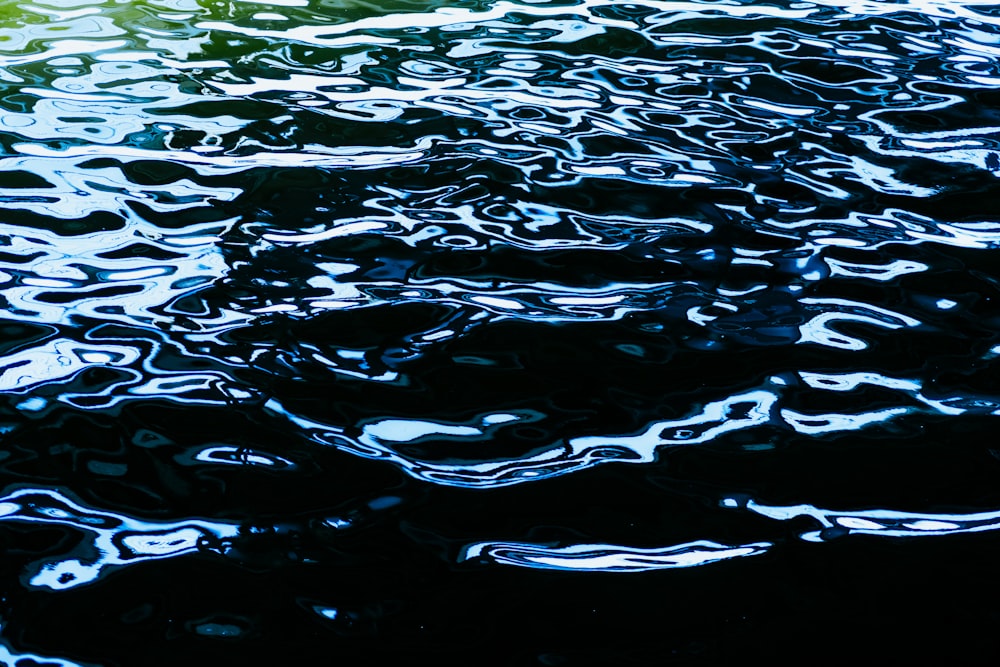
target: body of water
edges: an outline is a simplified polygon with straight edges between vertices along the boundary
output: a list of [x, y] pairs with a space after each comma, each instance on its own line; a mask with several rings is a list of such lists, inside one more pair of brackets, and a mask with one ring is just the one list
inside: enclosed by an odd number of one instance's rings
[[768, 658], [788, 662], [938, 659], [968, 663], [996, 657], [1000, 543], [1000, 374], [1000, 4], [983, 2], [824, 0], [815, 2], [552, 0], [39, 1], [0, 4], [0, 662], [26, 667], [197, 665], [658, 665]]

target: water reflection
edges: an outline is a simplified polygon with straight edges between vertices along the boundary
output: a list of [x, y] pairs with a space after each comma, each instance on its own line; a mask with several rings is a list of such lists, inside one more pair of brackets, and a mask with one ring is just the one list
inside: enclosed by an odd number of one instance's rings
[[486, 543], [467, 546], [462, 559], [489, 559], [499, 563], [541, 569], [596, 572], [641, 572], [663, 569], [693, 567], [733, 558], [763, 554], [771, 545], [762, 543], [729, 547], [711, 542], [700, 541], [658, 549], [640, 549], [611, 545], [594, 545], [586, 544], [558, 547], [512, 543]]
[[85, 508], [54, 491], [39, 489], [25, 489], [5, 495], [0, 501], [0, 521], [62, 526], [84, 533], [88, 539], [70, 553], [50, 561], [42, 561], [31, 566], [24, 577], [28, 586], [62, 590], [93, 582], [107, 569], [153, 560], [178, 556], [206, 550], [220, 550], [221, 539], [235, 537], [239, 533], [236, 526], [198, 520], [173, 523], [150, 523], [111, 513]]
[[[584, 0], [347, 3], [334, 0], [224, 3], [168, 0], [121, 3], [82, 0], [69, 6], [43, 2], [0, 8], [0, 349], [0, 425], [5, 496], [0, 524], [50, 526], [83, 537], [30, 563], [20, 586], [58, 590], [94, 583], [124, 565], [202, 553], [236, 564], [262, 534], [240, 529], [258, 523], [284, 540], [315, 540], [314, 562], [340, 565], [353, 550], [388, 559], [414, 557], [380, 530], [469, 564], [616, 572], [689, 567], [784, 549], [783, 541], [758, 526], [805, 516], [821, 526], [803, 537], [816, 541], [848, 532], [909, 538], [993, 529], [995, 498], [988, 489], [953, 514], [822, 510], [813, 488], [800, 469], [863, 468], [859, 450], [906, 470], [929, 447], [946, 459], [962, 452], [930, 441], [927, 432], [953, 428], [978, 456], [999, 410], [997, 284], [991, 253], [1000, 245], [995, 199], [1000, 162], [996, 105], [998, 15], [990, 3], [816, 1], [790, 4]], [[530, 525], [573, 484], [599, 483], [630, 474], [658, 489], [640, 508], [698, 494], [641, 541], [614, 532], [615, 516], [593, 517], [571, 537], [539, 539], [493, 508], [473, 531], [421, 514], [419, 497], [447, 498], [450, 507], [521, 499]], [[900, 507], [887, 482], [907, 477], [895, 469], [845, 490], [875, 507]], [[197, 636], [242, 637], [243, 623], [207, 611], [190, 627]], [[343, 486], [341, 470], [361, 480], [388, 475], [352, 505], [327, 507]], [[137, 520], [114, 505], [140, 495], [162, 520]], [[717, 501], [739, 493], [789, 504], [744, 503], [748, 512], [722, 512]], [[307, 614], [339, 624], [351, 608], [310, 602]], [[548, 521], [568, 523], [579, 508], [613, 503], [576, 490], [572, 509]], [[767, 486], [743, 470], [772, 464], [781, 481]], [[254, 563], [305, 562], [288, 548]], [[54, 451], [77, 451], [64, 465], [44, 458]], [[206, 435], [239, 423], [238, 434]]]
[[917, 537], [940, 536], [997, 530], [1000, 526], [1000, 512], [948, 513], [922, 513], [883, 509], [851, 511], [836, 511], [817, 508], [810, 505], [784, 506], [768, 506], [751, 501], [746, 504], [746, 508], [761, 515], [778, 520], [790, 520], [800, 516], [810, 516], [822, 525], [822, 530], [801, 533], [801, 539], [813, 542], [820, 542], [853, 534], [889, 537]]

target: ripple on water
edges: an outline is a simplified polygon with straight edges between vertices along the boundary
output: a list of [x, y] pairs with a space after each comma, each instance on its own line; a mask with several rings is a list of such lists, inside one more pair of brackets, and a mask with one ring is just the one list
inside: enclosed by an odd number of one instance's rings
[[[699, 566], [779, 551], [793, 539], [823, 542], [847, 535], [917, 538], [995, 530], [995, 493], [941, 483], [919, 497], [864, 471], [866, 462], [932, 480], [933, 458], [966, 466], [993, 447], [984, 435], [1000, 411], [994, 253], [1000, 244], [997, 13], [992, 3], [825, 1], [777, 4], [587, 0], [548, 2], [354, 3], [320, 0], [268, 3], [161, 0], [127, 3], [82, 0], [67, 6], [39, 2], [0, 9], [0, 331], [0, 429], [9, 443], [0, 523], [73, 535], [26, 564], [20, 586], [58, 591], [93, 584], [126, 566], [181, 556], [265, 570], [289, 563], [347, 563], [358, 526], [434, 550], [468, 571], [500, 565], [582, 572], [636, 572]], [[697, 494], [700, 503], [654, 521], [642, 540], [618, 531], [618, 518], [602, 516], [545, 540], [545, 504], [565, 491], [573, 506], [549, 523], [566, 522], [609, 500], [573, 484], [608, 485], [615, 474], [656, 489], [639, 511]], [[743, 466], [803, 466], [854, 474], [839, 498], [793, 474], [769, 484], [740, 477]], [[243, 616], [212, 613], [188, 622], [186, 633], [235, 641], [255, 631]], [[468, 530], [420, 503], [455, 497], [489, 505]], [[375, 613], [304, 601], [307, 613], [341, 628], [374, 625]], [[336, 465], [354, 475], [358, 500], [327, 501]], [[501, 496], [530, 508], [519, 526], [489, 502]], [[794, 535], [775, 525], [819, 524]]]

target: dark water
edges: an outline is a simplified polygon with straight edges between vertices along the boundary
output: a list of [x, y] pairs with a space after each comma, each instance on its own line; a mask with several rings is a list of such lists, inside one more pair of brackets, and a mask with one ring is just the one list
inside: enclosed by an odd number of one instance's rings
[[785, 664], [931, 658], [968, 664], [996, 657], [1000, 505], [1000, 267], [1000, 5], [982, 2], [725, 2], [298, 0], [275, 2], [41, 0], [0, 5], [0, 319], [0, 547], [0, 663], [14, 665], [657, 665], [773, 659]]

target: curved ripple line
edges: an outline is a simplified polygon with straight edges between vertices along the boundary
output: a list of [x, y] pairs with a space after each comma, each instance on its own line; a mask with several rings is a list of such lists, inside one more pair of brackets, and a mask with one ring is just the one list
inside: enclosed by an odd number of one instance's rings
[[[575, 4], [550, 6], [498, 0], [487, 4], [487, 8], [480, 11], [462, 8], [438, 8], [431, 12], [415, 12], [368, 17], [337, 25], [300, 26], [283, 30], [271, 30], [252, 28], [225, 22], [203, 22], [195, 26], [201, 29], [231, 31], [254, 37], [290, 39], [316, 45], [343, 45], [343, 36], [353, 32], [369, 33], [373, 31], [398, 30], [417, 27], [424, 28], [440, 28], [457, 25], [481, 23], [503, 19], [514, 13], [535, 17], [554, 16], [578, 16], [600, 25], [634, 28], [635, 23], [610, 19], [594, 14], [593, 8], [615, 6], [614, 0], [580, 0]], [[714, 4], [709, 7], [697, 2], [660, 2], [653, 0], [643, 0], [643, 6], [684, 16], [710, 16], [721, 12], [728, 16], [778, 16], [788, 18], [805, 18], [815, 11], [808, 9], [787, 9], [774, 6]]]
[[486, 460], [481, 458], [462, 464], [433, 462], [409, 455], [398, 445], [413, 442], [425, 437], [455, 439], [464, 437], [478, 440], [488, 437], [489, 431], [522, 420], [518, 415], [489, 415], [483, 418], [483, 426], [451, 425], [419, 420], [386, 419], [365, 425], [357, 437], [351, 437], [341, 428], [317, 422], [289, 412], [276, 399], [270, 399], [265, 406], [271, 411], [285, 416], [319, 442], [359, 456], [391, 462], [416, 478], [445, 485], [471, 488], [507, 486], [565, 475], [610, 462], [648, 463], [655, 461], [659, 448], [707, 443], [722, 434], [765, 424], [772, 419], [772, 408], [778, 397], [769, 391], [759, 390], [706, 404], [701, 414], [686, 419], [657, 422], [638, 436], [587, 436], [572, 438], [564, 444], [552, 446], [518, 459]]
[[73, 550], [80, 558], [65, 557], [57, 560], [43, 560], [30, 567], [35, 571], [26, 575], [26, 584], [33, 587], [63, 590], [95, 582], [109, 569], [147, 561], [179, 556], [211, 549], [223, 539], [236, 537], [239, 533], [237, 525], [193, 519], [175, 522], [145, 522], [123, 515], [86, 508], [54, 490], [29, 488], [16, 491], [0, 497], [0, 521], [65, 526], [90, 534], [87, 545]]
[[133, 348], [103, 344], [99, 345], [85, 344], [65, 339], [57, 339], [40, 346], [6, 356], [0, 369], [0, 391], [20, 392], [46, 383], [68, 378], [86, 368], [97, 366], [126, 366], [139, 360], [139, 352]]
[[466, 545], [459, 558], [459, 562], [475, 559], [487, 560], [499, 564], [547, 570], [617, 573], [647, 572], [657, 570], [695, 567], [737, 558], [766, 554], [773, 544], [762, 542], [732, 546], [704, 540], [699, 540], [682, 544], [659, 548], [641, 548], [604, 544], [577, 544], [558, 547], [516, 542], [483, 542]]
[[56, 667], [98, 667], [98, 663], [70, 661], [66, 659], [49, 656], [44, 656], [37, 653], [25, 653], [27, 652], [16, 653], [0, 639], [0, 660], [3, 664], [15, 667], [22, 664], [26, 664], [28, 660], [33, 664]]
[[[316, 145], [307, 146], [305, 152], [257, 153], [241, 156], [225, 155], [213, 155], [217, 150], [221, 152], [222, 148], [206, 151], [180, 150], [176, 149], [167, 151], [117, 146], [112, 148], [84, 145], [57, 149], [38, 144], [20, 143], [13, 146], [14, 150], [23, 155], [44, 158], [71, 158], [108, 157], [125, 162], [135, 160], [167, 160], [193, 166], [199, 172], [207, 175], [236, 173], [246, 170], [264, 167], [336, 168], [341, 167], [382, 167], [416, 162], [425, 157], [418, 146], [411, 148], [388, 148], [382, 149], [367, 147], [334, 148]], [[420, 143], [425, 146], [431, 144], [432, 138], [423, 138]]]
[[[969, 414], [1000, 414], [1000, 398], [968, 394], [935, 399], [923, 395], [920, 381], [889, 378], [874, 372], [831, 374], [801, 371], [794, 376], [771, 376], [766, 387], [736, 394], [720, 400], [706, 402], [700, 411], [686, 418], [656, 421], [636, 435], [594, 435], [570, 437], [516, 458], [491, 458], [485, 445], [476, 446], [468, 461], [435, 461], [407, 452], [411, 443], [429, 444], [437, 440], [489, 442], [497, 428], [511, 427], [527, 417], [519, 414], [485, 415], [477, 422], [455, 423], [415, 419], [382, 418], [362, 425], [355, 436], [349, 428], [326, 424], [289, 412], [276, 398], [269, 399], [265, 408], [294, 422], [310, 439], [359, 456], [391, 462], [415, 478], [443, 485], [473, 488], [500, 487], [562, 476], [608, 463], [654, 463], [665, 448], [709, 444], [730, 433], [767, 426], [780, 426], [810, 437], [852, 432], [910, 415], [929, 412], [954, 417]], [[861, 412], [801, 412], [781, 405], [788, 392], [853, 392], [866, 385], [898, 392], [912, 400], [908, 404]], [[397, 379], [380, 376], [381, 381]]]
[[[965, 513], [924, 513], [882, 509], [847, 511], [828, 510], [806, 504], [786, 506], [769, 506], [750, 500], [745, 505], [748, 510], [769, 518], [785, 521], [805, 516], [815, 519], [823, 526], [822, 530], [805, 532], [799, 536], [805, 541], [822, 542], [852, 534], [858, 534], [888, 537], [921, 537], [940, 536], [1000, 530], [1000, 511]], [[734, 506], [735, 501], [731, 501], [729, 506]]]
[[[288, 2], [276, 13], [250, 3], [158, 2], [77, 4], [77, 8], [13, 7], [0, 28], [1, 136], [9, 154], [0, 158], [0, 285], [5, 323], [54, 326], [44, 334], [11, 326], [0, 379], [15, 418], [33, 426], [63, 412], [108, 411], [127, 401], [146, 408], [253, 405], [306, 439], [399, 468], [420, 482], [481, 489], [552, 479], [613, 461], [650, 464], [672, 447], [745, 445], [753, 436], [830, 439], [881, 426], [920, 425], [920, 416], [1000, 415], [1000, 399], [979, 388], [999, 348], [990, 300], [996, 286], [987, 252], [1000, 247], [994, 200], [1000, 169], [1000, 133], [996, 120], [1000, 17], [987, 2], [827, 0], [795, 4], [583, 0], [575, 3], [487, 2], [439, 9]], [[108, 567], [190, 553], [236, 534], [233, 524], [201, 521], [143, 522], [76, 506], [55, 491], [0, 498], [0, 520], [64, 526], [89, 536], [82, 552], [34, 565], [27, 585], [63, 589], [96, 581]], [[705, 540], [650, 550], [596, 542], [562, 546], [494, 541], [466, 546], [463, 558], [544, 569], [625, 572], [691, 566], [765, 552], [771, 543], [729, 546]], [[584, 354], [623, 354], [579, 378], [611, 387], [598, 396], [628, 424], [612, 430], [574, 387], [561, 408], [524, 388], [533, 358], [486, 336], [511, 325], [579, 327]], [[877, 510], [850, 512], [749, 503], [750, 511], [778, 520], [809, 516], [823, 527], [802, 537], [820, 541], [851, 533], [905, 537], [994, 530], [996, 513], [924, 514]], [[445, 403], [466, 366], [454, 350], [468, 339], [507, 355], [476, 380], [515, 387], [414, 418], [393, 393], [428, 387]], [[204, 443], [183, 457], [184, 464], [292, 470], [294, 460], [256, 448]], [[677, 350], [718, 369], [692, 394], [671, 384], [681, 363], [663, 361], [662, 385], [644, 373]], [[431, 323], [408, 322], [379, 339], [381, 316], [399, 304], [447, 313]], [[559, 437], [504, 437], [509, 431], [551, 418]], [[590, 325], [610, 334], [603, 348], [588, 339]]]

